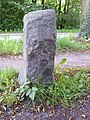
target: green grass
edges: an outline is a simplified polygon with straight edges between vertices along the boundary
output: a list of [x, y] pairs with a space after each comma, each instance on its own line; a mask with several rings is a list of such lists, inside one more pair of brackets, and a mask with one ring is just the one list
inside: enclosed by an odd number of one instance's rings
[[61, 32], [62, 33], [64, 32], [69, 33], [75, 33], [80, 32], [80, 29], [61, 29], [57, 30], [57, 32]]
[[[69, 33], [67, 32], [73, 33], [80, 32], [80, 29], [57, 29], [57, 32], [61, 32], [61, 33], [66, 32]], [[0, 33], [17, 33], [17, 31], [8, 31], [10, 32], [4, 31], [0, 31]], [[18, 33], [23, 33], [23, 29], [22, 31], [18, 31]]]
[[59, 67], [57, 67], [54, 74], [55, 76], [55, 82], [54, 80], [53, 84], [48, 84], [48, 86], [37, 83], [31, 85], [33, 86], [31, 88], [30, 82], [26, 82], [25, 85], [23, 85], [19, 87], [17, 83], [18, 74], [19, 73], [14, 70], [10, 70], [7, 68], [4, 69], [4, 71], [0, 71], [0, 107], [8, 105], [11, 106], [27, 98], [28, 97], [30, 101], [31, 101], [34, 103], [46, 105], [46, 106], [51, 105], [55, 105], [60, 103], [61, 104], [67, 106], [72, 105], [78, 98], [78, 100], [84, 97], [81, 97], [87, 93], [85, 92], [88, 92], [90, 88], [90, 70], [86, 69], [64, 69], [63, 71], [59, 70], [57, 73], [58, 68]]
[[66, 106], [71, 105], [74, 101], [75, 103], [75, 100], [83, 95], [84, 95], [84, 94], [88, 89], [89, 91], [90, 85], [90, 78], [89, 71], [87, 70], [79, 70], [71, 69], [73, 70], [69, 70], [69, 72], [64, 71], [62, 72], [63, 71], [56, 73], [55, 74], [55, 79], [56, 79], [52, 85], [46, 86], [40, 85], [40, 84], [37, 86], [38, 90], [36, 96], [36, 101], [40, 102], [42, 104], [48, 105], [52, 105], [61, 103]]
[[14, 55], [18, 54], [22, 54], [23, 52], [23, 41], [21, 40], [8, 40], [5, 36], [2, 41], [1, 39], [0, 42], [0, 55], [10, 54]]
[[[77, 51], [83, 51], [87, 49], [90, 49], [90, 43], [77, 41], [73, 41], [74, 38], [71, 36], [67, 36], [69, 37], [58, 38], [56, 42], [56, 51], [58, 52], [63, 49], [69, 50], [72, 51], [70, 50]], [[4, 37], [3, 36], [3, 40], [0, 40], [0, 55], [4, 55], [7, 54], [13, 55], [22, 54], [23, 52], [23, 40], [9, 40], [8, 38]]]
[[4, 68], [4, 69], [2, 72], [0, 69], [0, 104], [3, 104], [1, 105], [0, 107], [2, 107], [2, 105], [4, 106], [5, 104], [10, 106], [14, 105], [12, 104], [17, 102], [17, 98], [15, 94], [15, 91], [18, 85], [17, 84], [18, 72], [15, 70], [14, 69], [10, 70], [8, 68]]
[[77, 41], [73, 41], [74, 38], [69, 36], [70, 37], [58, 38], [58, 40], [56, 42], [56, 48], [57, 52], [58, 52], [63, 49], [69, 50], [72, 51], [72, 50], [75, 51], [83, 51], [89, 49], [90, 49], [90, 43], [83, 42]]

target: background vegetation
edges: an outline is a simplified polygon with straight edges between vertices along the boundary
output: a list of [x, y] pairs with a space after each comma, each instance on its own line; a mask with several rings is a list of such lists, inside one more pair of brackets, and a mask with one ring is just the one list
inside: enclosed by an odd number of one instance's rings
[[55, 9], [56, 13], [56, 17], [57, 29], [73, 29], [71, 28], [75, 29], [79, 28], [80, 24], [80, 0], [0, 0], [0, 31], [22, 31], [23, 29], [23, 18], [26, 13], [36, 10], [45, 9]]
[[[81, 41], [79, 39], [77, 43], [77, 40], [72, 36], [66, 36], [68, 37], [58, 38], [56, 41], [56, 52], [65, 51], [84, 51], [90, 49], [90, 43], [85, 41], [83, 38]], [[8, 39], [7, 37], [3, 37], [2, 41], [1, 39], [0, 42], [0, 55], [4, 55], [7, 54], [12, 55], [16, 55], [23, 54], [23, 39], [16, 40]]]

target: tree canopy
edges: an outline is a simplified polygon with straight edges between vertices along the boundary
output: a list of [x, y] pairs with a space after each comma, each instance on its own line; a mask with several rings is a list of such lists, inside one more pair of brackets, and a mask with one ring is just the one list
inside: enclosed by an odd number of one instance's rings
[[45, 9], [55, 9], [56, 13], [56, 17], [57, 29], [62, 29], [66, 28], [70, 29], [75, 28], [79, 28], [80, 26], [80, 0], [7, 0], [9, 1], [4, 0], [0, 0], [0, 31], [21, 31], [23, 28], [23, 18], [26, 13], [36, 10]]

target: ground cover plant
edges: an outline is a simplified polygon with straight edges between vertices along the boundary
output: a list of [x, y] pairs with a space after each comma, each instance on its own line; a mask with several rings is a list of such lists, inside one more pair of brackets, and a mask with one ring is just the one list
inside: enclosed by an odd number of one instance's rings
[[0, 71], [0, 107], [4, 106], [4, 108], [8, 106], [13, 106], [11, 105], [17, 104], [21, 101], [23, 101], [26, 99], [28, 99], [30, 103], [31, 104], [33, 105], [42, 104], [46, 106], [51, 105], [61, 104], [62, 102], [62, 105], [66, 106], [70, 105], [79, 98], [85, 94], [90, 90], [90, 70], [84, 69], [70, 69], [68, 68], [62, 71], [60, 69], [60, 65], [67, 60], [63, 59], [63, 60], [59, 65], [59, 66], [55, 68], [55, 82], [54, 80], [53, 84], [48, 84], [48, 86], [47, 86], [37, 83], [31, 85], [29, 80], [24, 85], [18, 86], [17, 82], [18, 74], [15, 70], [10, 70], [6, 68], [5, 67], [4, 71]]
[[3, 104], [4, 107], [4, 105], [8, 106], [12, 106], [16, 101], [17, 103], [17, 97], [16, 99], [15, 91], [17, 87], [17, 85], [18, 85], [16, 80], [18, 76], [18, 72], [17, 74], [16, 70], [12, 69], [13, 70], [9, 70], [7, 67], [2, 71], [0, 71], [0, 105], [2, 102], [2, 105], [0, 106], [1, 108]]

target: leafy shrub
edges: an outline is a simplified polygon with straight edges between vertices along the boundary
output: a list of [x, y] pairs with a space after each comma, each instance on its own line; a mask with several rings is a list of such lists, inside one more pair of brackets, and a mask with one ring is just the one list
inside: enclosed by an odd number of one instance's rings
[[0, 21], [1, 21], [0, 24], [0, 30], [5, 31], [16, 31], [14, 30], [19, 31], [21, 31], [23, 28], [23, 21], [24, 11], [16, 6], [15, 2], [5, 1], [1, 2], [0, 12], [1, 10]]
[[23, 19], [25, 14], [31, 11], [37, 10], [38, 9], [39, 11], [40, 7], [39, 5], [32, 5], [32, 4], [28, 2], [29, 3], [22, 1], [20, 3], [20, 0], [19, 1], [9, 0], [7, 1], [2, 1], [0, 4], [0, 9], [1, 13], [0, 18], [0, 31], [23, 31]]

